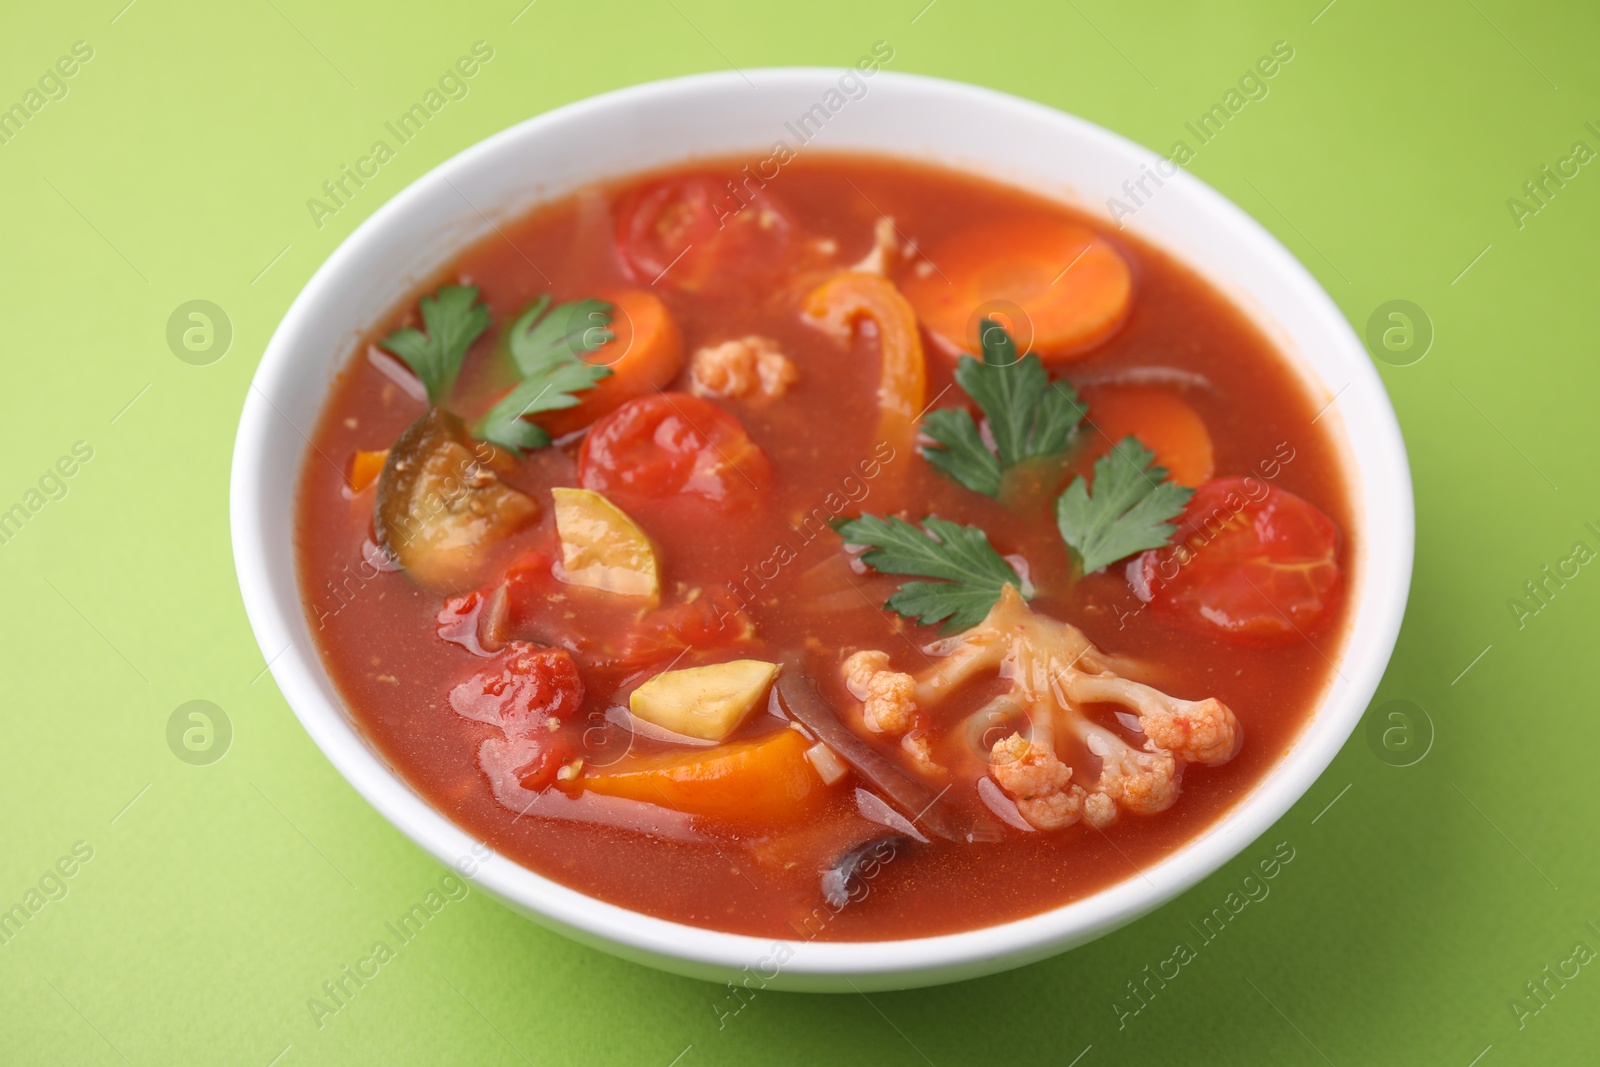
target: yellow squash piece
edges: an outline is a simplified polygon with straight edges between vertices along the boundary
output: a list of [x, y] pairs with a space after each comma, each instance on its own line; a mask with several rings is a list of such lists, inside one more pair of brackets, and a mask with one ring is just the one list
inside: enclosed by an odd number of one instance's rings
[[647, 598], [652, 605], [659, 600], [660, 584], [657, 557], [648, 538], [632, 519], [600, 493], [584, 489], [554, 488], [555, 515], [562, 556], [555, 577], [568, 584], [590, 587], [622, 595]]
[[723, 741], [766, 695], [779, 670], [777, 664], [754, 660], [737, 660], [713, 665], [664, 672], [652, 678], [633, 692], [630, 699], [630, 711], [638, 718], [681, 735], [711, 741]]

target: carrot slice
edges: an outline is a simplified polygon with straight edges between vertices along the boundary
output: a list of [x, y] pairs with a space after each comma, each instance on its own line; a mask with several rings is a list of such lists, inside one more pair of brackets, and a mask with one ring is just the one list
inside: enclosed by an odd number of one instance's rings
[[643, 290], [625, 290], [601, 295], [614, 306], [610, 327], [615, 339], [583, 357], [590, 363], [609, 367], [613, 373], [579, 395], [578, 405], [538, 416], [535, 421], [555, 438], [579, 430], [633, 399], [665, 387], [678, 373], [684, 360], [681, 334], [667, 306], [656, 294]]
[[882, 365], [878, 390], [880, 414], [877, 428], [878, 440], [892, 444], [900, 455], [910, 455], [915, 441], [916, 419], [925, 406], [926, 380], [925, 360], [915, 312], [895, 285], [879, 275], [845, 271], [809, 292], [803, 303], [803, 311], [812, 324], [841, 339], [848, 340], [862, 319], [870, 319], [876, 324]]
[[819, 777], [804, 755], [811, 743], [795, 729], [786, 729], [758, 741], [724, 744], [688, 753], [626, 759], [597, 773], [584, 775], [573, 784], [590, 792], [660, 805], [683, 812], [759, 826], [790, 820], [806, 812], [821, 795], [823, 786]]
[[388, 449], [375, 451], [359, 450], [353, 456], [350, 467], [349, 480], [353, 492], [360, 493], [373, 484], [380, 475], [388, 455]]
[[1155, 454], [1155, 462], [1168, 470], [1174, 482], [1194, 488], [1211, 479], [1215, 470], [1213, 444], [1203, 421], [1190, 405], [1170, 391], [1143, 386], [1100, 386], [1083, 388], [1080, 394], [1088, 410], [1088, 424], [1082, 431], [1089, 443], [1087, 452], [1080, 460], [1085, 464], [1109, 452], [1113, 444], [1132, 434]]
[[1132, 280], [1128, 263], [1107, 239], [1085, 226], [1034, 217], [961, 231], [925, 250], [928, 260], [938, 269], [905, 279], [902, 287], [927, 329], [953, 351], [978, 351], [976, 312], [984, 311], [1003, 323], [1012, 333], [1021, 351], [1034, 351], [1046, 362], [1069, 362], [1109, 338], [1122, 324], [1131, 302]]

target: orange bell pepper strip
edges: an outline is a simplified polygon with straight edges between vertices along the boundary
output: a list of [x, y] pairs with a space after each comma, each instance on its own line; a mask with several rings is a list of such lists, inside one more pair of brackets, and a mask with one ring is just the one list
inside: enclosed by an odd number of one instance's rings
[[755, 741], [727, 743], [691, 752], [625, 759], [599, 771], [583, 775], [570, 784], [590, 792], [660, 805], [688, 814], [759, 826], [788, 821], [808, 812], [824, 793], [823, 783], [804, 755], [811, 742], [796, 730], [788, 729]]
[[812, 290], [803, 301], [802, 310], [812, 324], [843, 340], [849, 339], [862, 318], [870, 318], [877, 326], [882, 367], [878, 387], [879, 416], [876, 439], [890, 443], [900, 458], [912, 455], [917, 431], [916, 421], [926, 405], [926, 364], [915, 311], [895, 285], [880, 275], [845, 271]]

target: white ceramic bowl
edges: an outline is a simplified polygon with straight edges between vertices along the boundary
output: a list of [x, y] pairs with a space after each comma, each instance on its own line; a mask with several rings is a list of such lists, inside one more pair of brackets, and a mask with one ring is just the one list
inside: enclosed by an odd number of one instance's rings
[[[874, 943], [776, 942], [668, 922], [593, 899], [488, 851], [399, 779], [354, 728], [324, 671], [298, 595], [292, 537], [294, 502], [309, 431], [356, 339], [410, 289], [498, 221], [587, 183], [700, 156], [770, 157], [778, 140], [792, 150], [860, 150], [931, 161], [980, 173], [1106, 215], [1108, 197], [1128, 199], [1122, 184], [1148, 168], [1174, 169], [1151, 152], [1078, 118], [1017, 98], [963, 84], [879, 71], [871, 76], [831, 69], [775, 69], [694, 76], [629, 88], [563, 107], [493, 136], [435, 168], [380, 208], [335, 251], [294, 302], [267, 347], [242, 412], [231, 478], [231, 519], [236, 568], [249, 619], [277, 683], [314, 741], [361, 795], [424, 849], [509, 905], [582, 942], [669, 971], [721, 981], [756, 974], [771, 989], [865, 991], [933, 984], [995, 972], [1047, 957], [1111, 931], [1162, 904], [1210, 874], [1261, 835], [1305, 793], [1351, 734], [1381, 678], [1400, 627], [1413, 562], [1413, 501], [1404, 447], [1390, 403], [1362, 345], [1328, 295], [1284, 247], [1238, 207], [1186, 172], [1172, 175], [1123, 225], [1187, 262], [1247, 309], [1331, 405], [1324, 416], [1343, 438], [1355, 518], [1351, 626], [1333, 680], [1297, 741], [1259, 785], [1211, 828], [1138, 875], [1079, 901], [1017, 921], [957, 934]], [[803, 147], [793, 131], [807, 113], [816, 132]]]

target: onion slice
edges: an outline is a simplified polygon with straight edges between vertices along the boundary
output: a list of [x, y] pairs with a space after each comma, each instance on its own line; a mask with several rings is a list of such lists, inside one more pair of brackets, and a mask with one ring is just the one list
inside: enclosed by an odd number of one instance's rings
[[781, 704], [794, 718], [904, 812], [910, 820], [936, 836], [958, 843], [998, 841], [1002, 833], [998, 824], [989, 816], [966, 813], [944, 799], [945, 789], [938, 792], [910, 776], [851, 731], [820, 696], [795, 657], [786, 658], [776, 686]]

